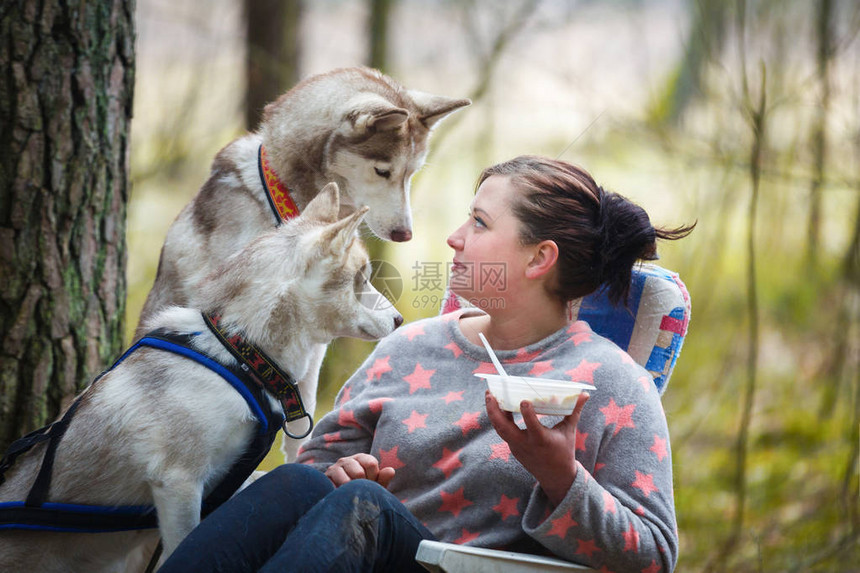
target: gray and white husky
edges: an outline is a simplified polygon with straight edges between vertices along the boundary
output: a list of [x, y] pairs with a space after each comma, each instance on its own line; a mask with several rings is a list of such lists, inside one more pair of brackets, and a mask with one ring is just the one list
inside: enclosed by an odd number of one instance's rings
[[[159, 530], [113, 533], [62, 533], [10, 530], [0, 531], [0, 572], [93, 572], [124, 571], [126, 555], [144, 543], [151, 547], [160, 532], [166, 557], [199, 521], [201, 502], [244, 451], [258, 429], [250, 406], [224, 378], [196, 361], [157, 348], [140, 347], [82, 392], [75, 413], [56, 452], [48, 502], [106, 506], [153, 505], [157, 508]], [[388, 335], [403, 321], [392, 305], [377, 304], [382, 298], [366, 279], [370, 274], [368, 254], [355, 232], [369, 210], [366, 206], [342, 218], [337, 185], [331, 183], [308, 205], [300, 216], [256, 238], [202, 281], [195, 295], [199, 308], [171, 306], [157, 313], [144, 323], [147, 329], [158, 328], [177, 333], [194, 333], [193, 347], [228, 365], [237, 361], [205, 324], [200, 311], [219, 313], [224, 329], [237, 331], [297, 380], [312, 367], [311, 351], [315, 345], [326, 344], [339, 335], [375, 339]], [[0, 502], [21, 501], [27, 496], [46, 449], [42, 443], [17, 459], [0, 488]], [[282, 406], [270, 393], [265, 395], [277, 413]]]
[[[337, 182], [341, 192], [341, 217], [363, 206], [371, 207], [365, 222], [373, 233], [384, 240], [407, 241], [411, 238], [410, 179], [425, 161], [431, 130], [445, 117], [470, 103], [469, 99], [456, 99], [409, 90], [377, 71], [361, 67], [340, 69], [310, 77], [267, 106], [259, 130], [233, 141], [219, 152], [213, 162], [210, 177], [172, 225], [164, 243], [155, 282], [141, 313], [141, 324], [167, 305], [187, 305], [194, 300], [195, 287], [216, 265], [257, 236], [277, 225], [262, 176], [261, 148], [266, 162], [266, 174], [287, 191], [294, 205], [300, 212], [326, 183]], [[314, 410], [319, 370], [326, 348], [317, 346], [307, 377], [299, 382], [308, 409]], [[300, 444], [297, 440], [284, 440], [286, 459], [293, 459]], [[139, 326], [137, 337], [145, 332]]]

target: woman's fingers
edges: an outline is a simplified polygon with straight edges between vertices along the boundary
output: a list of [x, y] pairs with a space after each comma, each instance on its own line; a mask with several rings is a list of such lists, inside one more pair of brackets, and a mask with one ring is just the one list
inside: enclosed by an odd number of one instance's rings
[[372, 481], [376, 481], [379, 468], [379, 464], [377, 459], [371, 455], [362, 453], [354, 456], [354, 461], [360, 466], [354, 470], [356, 473], [353, 479], [367, 479]]
[[336, 464], [334, 464], [326, 469], [325, 474], [333, 484], [335, 487], [339, 487], [351, 480], [350, 479], [342, 467]]
[[491, 423], [500, 437], [507, 442], [513, 440], [521, 431], [516, 425], [513, 420], [513, 415], [509, 412], [503, 411], [494, 396], [487, 390], [485, 393], [486, 407], [487, 413]]
[[391, 467], [385, 467], [380, 469], [377, 478], [377, 482], [384, 487], [387, 488], [391, 481], [395, 475], [395, 469]]
[[577, 402], [571, 414], [564, 417], [562, 421], [558, 423], [555, 427], [560, 429], [567, 428], [575, 431], [580, 418], [583, 407], [590, 397], [589, 392], [581, 392], [577, 399]]
[[[339, 486], [352, 480], [357, 479], [366, 479], [374, 481], [380, 481], [380, 474], [379, 461], [373, 456], [364, 452], [343, 458], [341, 458], [326, 470], [326, 474], [335, 486]], [[385, 468], [381, 470], [390, 469], [390, 472], [385, 472], [384, 479], [388, 482], [392, 479], [394, 470], [391, 468]]]
[[544, 432], [549, 431], [540, 422], [535, 411], [534, 406], [530, 401], [523, 400], [520, 405], [521, 412], [527, 431], [531, 433], [531, 435], [539, 439], [543, 437]]

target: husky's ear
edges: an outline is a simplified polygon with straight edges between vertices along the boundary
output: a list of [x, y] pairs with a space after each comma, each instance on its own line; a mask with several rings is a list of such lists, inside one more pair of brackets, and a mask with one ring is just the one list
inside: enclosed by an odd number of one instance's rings
[[324, 229], [322, 238], [323, 244], [329, 245], [332, 252], [336, 254], [343, 254], [357, 237], [356, 231], [370, 208], [364, 205], [363, 207], [346, 217], [329, 225]]
[[443, 96], [435, 95], [415, 90], [408, 90], [407, 93], [419, 109], [419, 119], [428, 129], [432, 129], [439, 121], [455, 111], [471, 104], [471, 100], [467, 99], [456, 99]]
[[331, 182], [324, 186], [318, 195], [311, 200], [302, 212], [302, 216], [308, 219], [331, 223], [337, 221], [339, 210], [339, 188], [335, 182]]
[[408, 110], [398, 107], [379, 95], [365, 93], [357, 96], [350, 101], [351, 111], [347, 116], [351, 123], [356, 135], [363, 135], [369, 133], [391, 131], [399, 128], [408, 119]]

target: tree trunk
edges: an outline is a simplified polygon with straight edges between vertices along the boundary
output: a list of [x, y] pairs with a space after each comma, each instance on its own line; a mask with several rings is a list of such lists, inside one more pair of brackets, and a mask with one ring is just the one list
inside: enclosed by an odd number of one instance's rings
[[665, 99], [660, 104], [656, 119], [671, 124], [678, 124], [686, 110], [698, 99], [702, 99], [706, 72], [708, 63], [718, 59], [723, 49], [726, 38], [726, 27], [731, 8], [730, 3], [723, 0], [690, 0], [686, 3], [692, 20], [689, 34], [685, 43], [683, 56], [669, 82]]
[[370, 0], [370, 12], [368, 22], [368, 36], [369, 42], [368, 61], [368, 65], [385, 73], [388, 73], [388, 31], [389, 17], [394, 0]]
[[52, 420], [80, 389], [122, 350], [126, 288], [125, 265], [126, 250], [125, 231], [126, 207], [129, 192], [128, 151], [134, 77], [134, 1], [112, 0], [89, 2], [83, 0], [4, 0], [0, 12], [0, 253], [0, 445], [3, 449], [15, 438]]
[[819, 0], [816, 4], [816, 25], [815, 29], [816, 53], [816, 71], [820, 92], [819, 104], [816, 108], [812, 136], [813, 172], [810, 188], [810, 199], [807, 229], [808, 239], [806, 257], [808, 266], [814, 271], [817, 263], [821, 232], [822, 188], [827, 158], [827, 121], [831, 105], [831, 86], [830, 71], [835, 43], [834, 5], [832, 0]]
[[245, 108], [246, 128], [250, 130], [256, 129], [261, 117], [264, 106], [277, 98], [300, 79], [300, 25], [303, 8], [303, 0], [245, 0], [247, 59], [246, 73], [247, 79]]

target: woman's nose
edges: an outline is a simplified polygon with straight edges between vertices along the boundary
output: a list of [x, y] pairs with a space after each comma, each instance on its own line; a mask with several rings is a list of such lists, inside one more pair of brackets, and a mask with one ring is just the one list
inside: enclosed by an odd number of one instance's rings
[[456, 230], [448, 236], [447, 241], [448, 246], [455, 250], [461, 250], [463, 245], [462, 230], [462, 226]]

